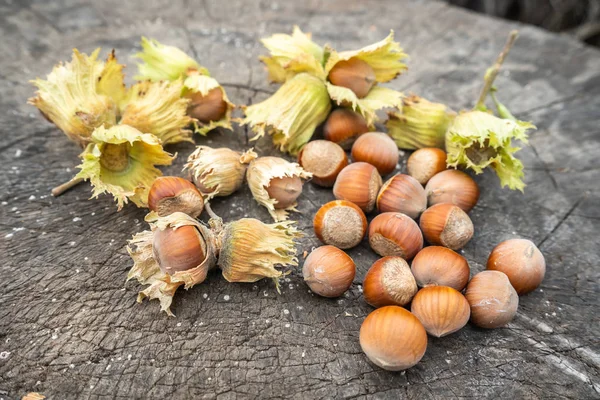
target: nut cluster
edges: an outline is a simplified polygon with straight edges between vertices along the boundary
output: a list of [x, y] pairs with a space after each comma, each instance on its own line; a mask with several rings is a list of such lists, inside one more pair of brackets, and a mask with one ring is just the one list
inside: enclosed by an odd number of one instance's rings
[[[90, 180], [95, 196], [107, 192], [113, 195], [120, 209], [128, 200], [151, 211], [146, 217], [151, 229], [135, 234], [127, 249], [135, 263], [127, 276], [146, 286], [137, 299], [158, 299], [162, 310], [171, 315], [170, 305], [177, 289], [202, 283], [217, 265], [228, 282], [255, 282], [266, 277], [274, 280], [278, 292], [284, 266], [298, 266], [296, 239], [303, 236], [288, 217], [302, 203], [304, 183], [309, 180], [322, 188], [309, 187], [311, 191], [331, 188], [335, 200], [320, 206], [313, 219], [314, 234], [323, 244], [305, 257], [301, 273], [311, 292], [330, 299], [344, 295], [351, 287], [358, 272], [355, 262], [345, 251], [366, 242], [380, 258], [371, 265], [362, 281], [364, 301], [375, 309], [363, 321], [359, 335], [360, 347], [372, 363], [386, 370], [403, 370], [416, 365], [427, 351], [427, 334], [438, 337], [454, 334], [468, 323], [489, 329], [506, 326], [517, 314], [519, 297], [538, 288], [547, 271], [544, 257], [533, 241], [517, 238], [502, 241], [491, 251], [484, 271], [472, 275], [468, 260], [457, 251], [468, 246], [476, 231], [469, 214], [480, 198], [480, 187], [470, 175], [456, 168], [468, 168], [479, 174], [487, 166], [495, 170], [503, 186], [523, 190], [523, 164], [513, 156], [512, 139], [526, 141], [530, 123], [519, 121], [491, 94], [499, 116], [495, 117], [484, 103], [516, 33], [485, 78], [485, 86], [473, 110], [458, 113], [414, 95], [409, 97], [379, 84], [391, 81], [406, 69], [403, 50], [391, 34], [383, 40], [358, 50], [339, 52], [328, 46], [320, 46], [296, 26], [292, 35], [278, 34], [263, 40], [271, 56], [262, 57], [272, 81], [282, 84], [266, 101], [245, 107], [242, 125], [249, 125], [256, 136], [271, 135], [274, 147], [297, 157], [297, 163], [276, 156], [259, 156], [251, 149], [243, 153], [229, 148], [198, 146], [186, 161], [187, 178], [162, 175], [156, 166], [169, 165], [175, 157], [162, 149], [165, 144], [190, 141], [193, 132], [205, 135], [216, 128], [231, 129], [233, 106], [222, 86], [203, 67], [179, 49], [142, 38], [138, 82], [128, 88], [124, 83], [123, 67], [112, 52], [104, 63], [97, 59], [98, 50], [87, 56], [74, 49], [73, 62], [57, 65], [47, 79], [33, 81], [39, 90], [29, 102], [73, 141], [85, 148], [78, 176], [52, 193], [58, 194], [81, 181]], [[235, 193], [246, 181], [252, 196], [276, 222], [268, 225], [253, 217], [225, 223], [211, 211], [209, 201]], [[396, 107], [387, 124], [389, 133], [374, 132], [379, 110]], [[400, 148], [416, 150], [407, 158], [406, 173], [400, 173]], [[205, 209], [211, 217], [207, 225], [197, 220]], [[320, 125], [325, 140], [310, 140]], [[379, 212], [368, 222], [367, 213]]]

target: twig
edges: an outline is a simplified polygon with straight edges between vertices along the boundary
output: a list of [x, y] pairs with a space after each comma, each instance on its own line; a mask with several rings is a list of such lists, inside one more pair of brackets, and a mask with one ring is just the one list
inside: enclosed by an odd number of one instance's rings
[[205, 209], [210, 217], [212, 219], [217, 220], [221, 220], [221, 219], [212, 209], [209, 202], [206, 202], [205, 205]]
[[84, 179], [80, 178], [74, 178], [69, 181], [58, 186], [52, 189], [51, 192], [52, 196], [57, 197], [84, 181]]
[[506, 43], [502, 51], [498, 56], [493, 66], [489, 68], [486, 72], [484, 79], [484, 85], [481, 91], [478, 99], [474, 109], [481, 109], [485, 107], [485, 101], [489, 92], [498, 73], [504, 61], [517, 38], [518, 34], [518, 30], [514, 30], [510, 32], [510, 33]]

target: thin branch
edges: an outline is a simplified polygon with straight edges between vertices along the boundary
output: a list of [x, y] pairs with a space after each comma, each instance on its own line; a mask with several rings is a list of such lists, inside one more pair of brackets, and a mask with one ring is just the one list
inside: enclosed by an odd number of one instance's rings
[[518, 34], [518, 30], [514, 30], [510, 32], [510, 33], [506, 43], [501, 53], [500, 53], [493, 66], [489, 68], [486, 72], [484, 80], [484, 85], [480, 93], [479, 97], [475, 106], [475, 109], [480, 109], [485, 107], [485, 101], [489, 92], [498, 73], [504, 61], [517, 38]]
[[74, 178], [69, 181], [58, 186], [52, 189], [51, 192], [52, 196], [57, 197], [84, 181], [84, 179], [80, 178]]

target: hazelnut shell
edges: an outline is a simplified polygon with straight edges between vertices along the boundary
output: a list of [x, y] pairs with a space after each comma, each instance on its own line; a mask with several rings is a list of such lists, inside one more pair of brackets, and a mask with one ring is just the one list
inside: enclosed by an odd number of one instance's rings
[[368, 226], [368, 222], [364, 213], [360, 208], [353, 203], [345, 200], [336, 200], [325, 204], [316, 212], [313, 222], [314, 231], [319, 240], [325, 244], [332, 245], [341, 249], [348, 249], [354, 247], [360, 243], [364, 237]]

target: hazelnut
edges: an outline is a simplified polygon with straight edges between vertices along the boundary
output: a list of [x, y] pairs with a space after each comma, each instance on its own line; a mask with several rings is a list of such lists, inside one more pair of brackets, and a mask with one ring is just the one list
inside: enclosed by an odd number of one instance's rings
[[148, 198], [148, 206], [151, 211], [155, 211], [159, 216], [163, 217], [178, 211], [189, 215], [194, 218], [198, 217], [202, 213], [204, 206], [204, 202], [201, 194], [193, 183], [183, 178], [171, 176], [157, 177], [153, 183], [149, 191]]
[[348, 60], [343, 60], [336, 63], [329, 73], [328, 78], [330, 82], [334, 85], [348, 88], [354, 92], [358, 98], [364, 98], [369, 92], [376, 82], [375, 72], [371, 66], [366, 62], [357, 58], [352, 58]]
[[380, 132], [368, 132], [358, 137], [352, 147], [351, 155], [354, 161], [359, 161], [366, 162], [375, 166], [381, 175], [384, 176], [390, 173], [395, 169], [399, 159], [399, 151], [394, 141], [387, 134]]
[[356, 269], [354, 262], [345, 252], [333, 246], [326, 245], [318, 248], [311, 252], [305, 260], [303, 267], [303, 276], [305, 281], [313, 292], [324, 297], [338, 297], [348, 290], [354, 280]]
[[446, 169], [446, 152], [438, 148], [423, 148], [417, 150], [411, 154], [407, 161], [407, 168], [408, 174], [414, 178], [424, 186], [433, 176]]
[[447, 286], [459, 291], [462, 291], [469, 281], [470, 269], [467, 260], [459, 254], [448, 248], [439, 246], [430, 246], [422, 249], [414, 258], [411, 265], [411, 270], [419, 287], [438, 286]]
[[363, 293], [366, 302], [376, 308], [388, 305], [394, 305], [403, 306], [409, 303], [418, 290], [415, 280], [406, 261], [400, 257], [387, 256], [380, 259], [373, 264], [367, 273], [363, 282]]
[[366, 213], [370, 212], [374, 209], [377, 196], [382, 183], [382, 180], [376, 168], [370, 164], [362, 162], [356, 162], [345, 167], [339, 174], [333, 188], [333, 193], [336, 199], [341, 200], [347, 200], [352, 202], [358, 206]]
[[314, 231], [319, 240], [325, 244], [332, 245], [341, 249], [348, 249], [354, 247], [360, 243], [365, 235], [368, 223], [365, 215], [363, 211], [353, 203], [345, 200], [336, 200], [323, 205], [316, 214], [313, 221]]
[[468, 212], [475, 206], [479, 198], [480, 193], [477, 183], [467, 174], [459, 170], [450, 169], [441, 172], [432, 177], [426, 185], [425, 190], [429, 206], [442, 203], [450, 203], [460, 207], [463, 211]]
[[475, 275], [471, 280], [467, 286], [465, 296], [471, 307], [471, 321], [477, 326], [483, 328], [497, 328], [505, 325], [513, 319], [516, 313], [518, 307], [519, 299], [518, 295], [505, 274], [499, 271], [494, 271], [486, 270]]
[[525, 294], [532, 291], [538, 287], [544, 278], [546, 269], [546, 265], [544, 257], [535, 244], [529, 240], [523, 239], [511, 239], [500, 243], [494, 248], [489, 257], [487, 263], [487, 269], [500, 271], [506, 274], [511, 284], [519, 295]]
[[153, 246], [153, 254], [162, 272], [171, 275], [179, 271], [185, 271], [198, 266], [203, 262], [206, 257], [206, 243], [197, 228], [192, 225], [186, 225], [175, 228], [169, 227], [163, 230], [157, 228], [154, 233]]
[[401, 213], [384, 213], [375, 217], [371, 222], [369, 228], [369, 243], [372, 249], [378, 254], [382, 256], [399, 256], [407, 260], [411, 259], [423, 248], [423, 237], [419, 228], [415, 221], [409, 217]]
[[366, 120], [358, 113], [346, 108], [337, 108], [331, 112], [323, 127], [324, 138], [338, 144], [345, 150], [349, 150], [356, 139], [358, 137], [362, 134], [368, 132], [369, 130]]
[[381, 212], [399, 212], [405, 214], [414, 219], [416, 219], [427, 207], [427, 200], [425, 191], [420, 183], [415, 179], [408, 175], [401, 174], [397, 174], [385, 182], [379, 192], [377, 199], [377, 209]]
[[446, 203], [440, 203], [429, 208], [421, 215], [420, 222], [420, 226], [426, 240], [431, 244], [444, 246], [454, 250], [458, 250], [466, 245], [473, 235], [474, 229], [472, 222], [466, 213], [461, 209], [454, 205]]
[[468, 302], [464, 296], [458, 291], [452, 288], [444, 286], [431, 286], [421, 289], [414, 297], [411, 304], [411, 311], [419, 320], [430, 335], [437, 337], [443, 337], [459, 330], [466, 325], [470, 317], [470, 307]]
[[326, 140], [316, 140], [310, 142], [303, 147], [298, 156], [298, 162], [304, 170], [313, 174], [312, 178], [312, 182], [320, 186], [327, 187], [332, 187], [339, 173], [344, 167], [348, 165], [348, 157], [342, 148], [336, 143]]
[[299, 176], [293, 176], [291, 177], [285, 176], [271, 179], [269, 185], [265, 187], [269, 197], [276, 200], [273, 206], [277, 209], [285, 209], [295, 204], [297, 199], [302, 192], [303, 182]]
[[383, 369], [393, 371], [405, 370], [417, 364], [423, 356], [427, 347], [427, 334], [423, 326], [415, 316], [400, 306], [386, 306], [375, 310], [368, 315], [361, 326], [359, 336], [361, 348], [371, 362]]
[[204, 123], [208, 123], [212, 121], [218, 121], [223, 118], [227, 110], [227, 104], [223, 97], [223, 92], [220, 86], [212, 89], [204, 96], [199, 92], [191, 92], [188, 96], [191, 100], [187, 113], [192, 117], [195, 118]]

